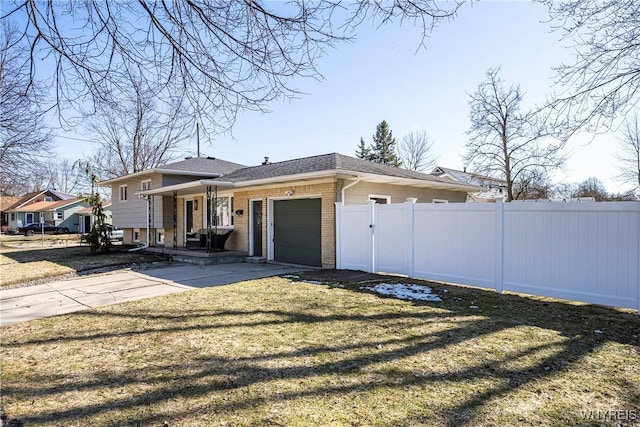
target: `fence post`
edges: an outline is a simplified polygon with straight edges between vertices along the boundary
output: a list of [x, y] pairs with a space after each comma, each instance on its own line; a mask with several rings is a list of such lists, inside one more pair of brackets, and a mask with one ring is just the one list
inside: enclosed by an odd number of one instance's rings
[[407, 270], [406, 274], [413, 279], [414, 275], [415, 255], [415, 232], [414, 234], [415, 226], [414, 219], [415, 205], [417, 201], [417, 198], [407, 198], [405, 205], [406, 218], [405, 216], [406, 234], [407, 249], [409, 254], [408, 261]]
[[504, 291], [504, 207], [505, 203], [502, 197], [495, 198], [496, 212], [496, 266], [495, 291], [501, 295]]
[[[638, 261], [637, 265], [638, 271], [638, 279], [637, 290], [637, 314], [640, 315], [640, 239], [637, 239], [638, 247]], [[639, 201], [636, 205], [639, 215], [640, 213], [640, 203]], [[640, 228], [640, 219], [638, 222], [638, 228]]]
[[335, 231], [336, 247], [335, 251], [336, 263], [336, 269], [342, 269], [342, 207], [342, 202], [335, 202], [335, 208], [336, 206], [335, 215], [336, 215], [335, 222]]
[[375, 236], [375, 201], [371, 200], [368, 201], [369, 213], [369, 227], [370, 231], [369, 242], [369, 247], [370, 251], [369, 256], [369, 273], [375, 273], [376, 264], [375, 253], [375, 243], [376, 245]]

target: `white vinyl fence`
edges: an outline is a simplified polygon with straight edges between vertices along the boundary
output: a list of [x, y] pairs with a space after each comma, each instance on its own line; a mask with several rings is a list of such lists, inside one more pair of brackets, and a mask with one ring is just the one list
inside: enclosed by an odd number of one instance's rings
[[337, 268], [401, 274], [411, 277], [492, 288], [498, 292], [511, 291], [640, 310], [640, 202], [584, 203], [540, 202], [468, 204], [462, 203], [432, 204], [417, 204], [412, 198], [406, 204], [377, 204], [344, 206], [336, 203]]

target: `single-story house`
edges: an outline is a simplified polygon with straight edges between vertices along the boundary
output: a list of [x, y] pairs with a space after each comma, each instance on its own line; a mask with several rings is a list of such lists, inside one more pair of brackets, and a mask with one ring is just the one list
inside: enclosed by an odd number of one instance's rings
[[32, 223], [42, 221], [49, 224], [67, 228], [74, 233], [78, 230], [79, 220], [78, 211], [86, 207], [87, 203], [84, 200], [68, 194], [53, 190], [45, 190], [27, 194], [7, 209], [8, 219], [8, 229], [14, 231], [23, 226]]
[[[79, 218], [78, 232], [84, 234], [89, 233], [95, 221], [93, 213], [93, 209], [90, 205], [78, 211], [77, 214]], [[107, 218], [105, 220], [107, 224], [112, 224], [112, 218], [111, 203], [107, 202], [103, 204], [103, 212]]]
[[6, 211], [11, 207], [17, 203], [22, 197], [16, 196], [12, 196], [0, 195], [0, 231], [5, 232], [8, 230], [10, 214]]
[[101, 182], [112, 187], [113, 225], [124, 229], [124, 242], [177, 249], [189, 247], [189, 241], [198, 230], [214, 228], [216, 233], [232, 230], [226, 248], [276, 261], [329, 268], [335, 268], [335, 203], [355, 204], [378, 203], [400, 203], [415, 197], [420, 203], [443, 202], [464, 202], [468, 193], [478, 191], [479, 187], [454, 182], [431, 175], [402, 169], [334, 153], [321, 155], [272, 163], [265, 161], [262, 165], [249, 167], [210, 157], [196, 157]]
[[507, 189], [507, 182], [501, 179], [489, 177], [474, 173], [467, 172], [466, 169], [463, 171], [437, 166], [431, 173], [440, 178], [463, 184], [467, 184], [483, 188], [479, 191], [468, 194], [467, 202], [494, 202], [497, 197], [506, 197]]

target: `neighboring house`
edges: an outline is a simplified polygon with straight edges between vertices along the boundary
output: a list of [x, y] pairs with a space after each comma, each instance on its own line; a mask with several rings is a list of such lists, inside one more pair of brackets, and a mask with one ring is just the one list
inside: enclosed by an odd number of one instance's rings
[[494, 202], [497, 197], [506, 197], [507, 182], [503, 180], [464, 171], [462, 171], [438, 166], [430, 173], [440, 178], [463, 184], [472, 185], [478, 187], [482, 187], [483, 190], [468, 194], [467, 202]]
[[0, 196], [0, 231], [5, 232], [8, 230], [10, 214], [7, 211], [10, 207], [17, 203], [22, 197], [16, 196]]
[[42, 216], [43, 222], [58, 226], [65, 227], [74, 232], [78, 230], [79, 218], [77, 212], [88, 205], [82, 200], [72, 195], [52, 190], [44, 190], [42, 191], [29, 193], [21, 198], [7, 209], [8, 219], [8, 229], [14, 231], [23, 226], [35, 222], [39, 222]]
[[[80, 218], [78, 228], [79, 233], [85, 234], [90, 232], [95, 220], [92, 212], [93, 208], [90, 206], [82, 209], [77, 212], [77, 213]], [[112, 224], [112, 218], [111, 203], [103, 203], [103, 212], [107, 218], [105, 220], [107, 224]]]
[[179, 162], [109, 180], [101, 183], [112, 187], [113, 225], [124, 229], [124, 243], [138, 243], [153, 246], [164, 245], [169, 248], [185, 248], [189, 234], [208, 227], [234, 230], [225, 247], [276, 261], [330, 268], [335, 268], [335, 203], [356, 204], [405, 202], [407, 198], [415, 198], [420, 202], [464, 202], [468, 192], [477, 192], [478, 187], [339, 154], [334, 153], [249, 167], [213, 158], [189, 158]]

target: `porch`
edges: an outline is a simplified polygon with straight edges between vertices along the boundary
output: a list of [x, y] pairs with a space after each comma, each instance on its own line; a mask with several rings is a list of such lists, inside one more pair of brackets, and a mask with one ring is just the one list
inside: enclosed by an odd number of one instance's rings
[[172, 260], [179, 262], [184, 262], [199, 265], [207, 265], [233, 263], [244, 262], [248, 254], [244, 251], [230, 251], [210, 252], [205, 249], [192, 249], [180, 248], [174, 249], [167, 247], [158, 246], [145, 248], [145, 251], [164, 254], [170, 256]]

